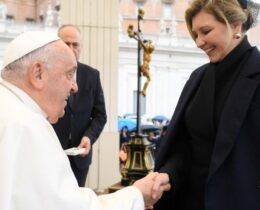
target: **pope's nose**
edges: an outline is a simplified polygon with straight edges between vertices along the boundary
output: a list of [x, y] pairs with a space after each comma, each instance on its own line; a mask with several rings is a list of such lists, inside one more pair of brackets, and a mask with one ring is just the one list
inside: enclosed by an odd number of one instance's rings
[[74, 82], [72, 83], [71, 92], [73, 93], [77, 93], [78, 91], [78, 86], [76, 82]]

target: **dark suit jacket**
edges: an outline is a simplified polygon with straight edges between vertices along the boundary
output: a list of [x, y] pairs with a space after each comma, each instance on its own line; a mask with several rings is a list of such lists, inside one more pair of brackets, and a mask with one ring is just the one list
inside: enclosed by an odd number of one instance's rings
[[[205, 210], [260, 210], [260, 52], [254, 47], [246, 62], [241, 67], [242, 69], [232, 88], [229, 96], [225, 104], [220, 120], [209, 170], [205, 191]], [[181, 202], [186, 202], [178, 197], [183, 189], [185, 189], [185, 169], [189, 167], [189, 158], [188, 151], [185, 145], [186, 132], [183, 125], [184, 119], [184, 113], [189, 100], [198, 86], [207, 66], [203, 66], [192, 73], [184, 88], [173, 116], [167, 131], [166, 137], [162, 141], [159, 153], [156, 159], [156, 163], [155, 170], [168, 173], [173, 181], [172, 192], [164, 194], [162, 200], [158, 203], [159, 209], [169, 210], [174, 208], [174, 210], [183, 210], [178, 207]]]
[[[76, 93], [76, 97], [74, 98], [72, 107], [69, 102], [65, 108], [65, 115], [53, 126], [57, 134], [63, 148], [64, 149], [71, 147], [77, 147], [80, 143], [82, 137], [85, 136], [89, 137], [92, 145], [94, 144], [103, 129], [106, 122], [107, 118], [105, 107], [104, 96], [100, 80], [99, 72], [91, 67], [84, 64], [78, 62], [77, 75], [78, 92]], [[73, 157], [78, 168], [83, 169], [87, 167], [91, 163], [92, 155], [92, 150], [90, 154], [83, 158], [79, 156]], [[69, 137], [71, 134], [71, 142], [69, 142]]]

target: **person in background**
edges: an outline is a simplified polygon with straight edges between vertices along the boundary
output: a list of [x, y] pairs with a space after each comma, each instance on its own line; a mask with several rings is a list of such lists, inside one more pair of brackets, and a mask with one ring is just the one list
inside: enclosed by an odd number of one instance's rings
[[204, 51], [210, 62], [200, 67], [192, 73], [183, 90], [165, 137], [161, 144], [159, 152], [155, 161], [155, 170], [162, 173], [156, 177], [156, 183], [170, 181], [172, 186], [171, 191], [165, 193], [160, 201], [156, 204], [155, 209], [174, 210], [260, 210], [260, 139], [260, 54], [257, 48], [251, 46], [245, 33], [252, 27], [259, 12], [259, 5], [253, 2], [244, 0], [192, 0], [185, 14], [187, 27], [198, 48]]
[[156, 146], [155, 153], [155, 159], [160, 148], [161, 143], [163, 140], [166, 134], [167, 128], [168, 128], [168, 124], [167, 124], [163, 126], [161, 130], [160, 135], [156, 138], [155, 145]]
[[0, 123], [0, 210], [55, 210], [59, 209], [66, 210], [143, 210], [145, 205], [149, 207], [159, 199], [163, 191], [170, 188], [169, 183], [165, 183], [159, 187], [157, 191], [152, 190], [154, 180], [158, 173], [151, 173], [130, 186], [111, 194], [97, 196], [90, 188], [80, 188], [71, 169], [69, 161], [62, 148], [53, 128], [50, 123], [54, 123], [65, 114], [64, 110], [71, 92], [76, 92], [77, 88], [75, 77], [77, 62], [72, 52], [66, 44], [57, 37], [45, 32], [36, 31], [32, 32], [26, 32], [18, 36], [8, 45], [4, 54], [2, 77], [0, 84]]
[[73, 52], [78, 62], [77, 67], [76, 79], [78, 87], [77, 92], [72, 92], [69, 98], [67, 106], [65, 108], [65, 114], [57, 123], [53, 125], [55, 131], [62, 145], [63, 149], [68, 149], [72, 147], [82, 147], [86, 149], [86, 153], [78, 156], [69, 156], [70, 164], [80, 187], [84, 187], [92, 157], [92, 147], [101, 133], [107, 120], [104, 96], [100, 80], [99, 71], [78, 61], [80, 57], [81, 49], [81, 36], [80, 31], [75, 25], [62, 25], [58, 31], [58, 35], [70, 48]]
[[120, 142], [120, 149], [123, 143], [124, 144], [128, 142], [130, 138], [130, 134], [127, 126], [125, 126], [121, 129], [120, 134], [120, 138], [119, 136]]
[[130, 140], [130, 136], [129, 131], [127, 126], [125, 126], [121, 129], [119, 138], [120, 142], [119, 155], [120, 169], [121, 171], [121, 167], [123, 167], [127, 159], [127, 153], [126, 146], [125, 146], [128, 142]]

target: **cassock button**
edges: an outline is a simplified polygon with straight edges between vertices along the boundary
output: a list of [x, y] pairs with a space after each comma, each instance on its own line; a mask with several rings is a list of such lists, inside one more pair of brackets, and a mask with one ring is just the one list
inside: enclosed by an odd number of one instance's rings
[[260, 190], [260, 180], [257, 180], [257, 188], [259, 188]]

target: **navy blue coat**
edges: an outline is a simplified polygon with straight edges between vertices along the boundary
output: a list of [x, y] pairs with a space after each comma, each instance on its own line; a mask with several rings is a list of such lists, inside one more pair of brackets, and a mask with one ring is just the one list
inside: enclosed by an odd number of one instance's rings
[[[91, 67], [84, 64], [78, 62], [77, 73], [77, 77], [78, 91], [74, 100], [72, 106], [68, 103], [65, 109], [65, 115], [53, 126], [64, 150], [70, 147], [77, 147], [80, 143], [83, 136], [87, 136], [91, 141], [92, 146], [99, 136], [105, 125], [107, 118], [105, 107], [104, 96], [103, 91], [100, 80], [99, 72]], [[92, 156], [92, 149], [89, 154], [83, 158], [79, 156], [72, 157], [75, 163], [79, 169], [83, 169], [87, 167], [91, 162]], [[69, 137], [71, 134], [71, 142], [69, 142]]]
[[[260, 54], [257, 48], [253, 48], [249, 56], [232, 88], [229, 96], [225, 104], [220, 120], [209, 170], [205, 191], [205, 210], [260, 210]], [[165, 137], [162, 141], [158, 156], [156, 158], [155, 170], [168, 173], [170, 177], [174, 177], [175, 182], [172, 187], [172, 192], [164, 194], [160, 205], [164, 206], [162, 210], [173, 209], [171, 205], [175, 206], [174, 210], [181, 210], [178, 206], [178, 202], [186, 202], [178, 200], [178, 193], [185, 184], [183, 184], [185, 175], [184, 167], [189, 167], [189, 163], [184, 160], [185, 149], [178, 151], [178, 145], [185, 136], [185, 130], [183, 130], [184, 113], [189, 100], [198, 86], [205, 72], [206, 66], [202, 66], [192, 73], [183, 90], [173, 116]]]

